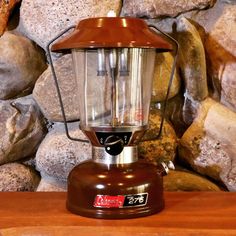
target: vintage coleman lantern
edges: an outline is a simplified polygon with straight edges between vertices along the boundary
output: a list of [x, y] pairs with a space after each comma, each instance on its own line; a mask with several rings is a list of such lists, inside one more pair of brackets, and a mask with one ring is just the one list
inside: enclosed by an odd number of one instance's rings
[[[149, 108], [152, 90], [152, 83], [156, 54], [173, 50], [175, 57], [170, 81], [172, 81], [178, 46], [175, 40], [166, 34], [162, 37], [155, 32], [164, 33], [159, 30], [153, 31], [142, 19], [115, 17], [101, 17], [99, 18], [91, 18], [83, 20], [75, 27], [71, 27], [63, 32], [48, 44], [48, 54], [59, 97], [68, 137], [73, 140], [84, 141], [79, 139], [73, 138], [69, 135], [62, 100], [50, 54], [50, 50], [56, 52], [71, 50], [79, 95], [78, 105], [80, 113], [80, 128], [88, 138], [92, 146], [92, 159], [76, 166], [69, 175], [68, 182], [67, 209], [72, 212], [79, 215], [96, 218], [133, 218], [153, 214], [162, 210], [164, 206], [163, 193], [163, 175], [168, 167], [164, 164], [157, 167], [142, 160], [138, 160], [138, 150], [137, 146], [148, 127]], [[53, 44], [62, 35], [73, 28], [73, 32]]]

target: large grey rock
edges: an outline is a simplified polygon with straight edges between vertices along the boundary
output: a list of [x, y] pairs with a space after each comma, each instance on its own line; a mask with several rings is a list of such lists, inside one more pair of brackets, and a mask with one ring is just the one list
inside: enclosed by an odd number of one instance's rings
[[[62, 97], [63, 102], [65, 110], [67, 120], [70, 121], [78, 120], [80, 117], [79, 107], [81, 96], [80, 92], [84, 85], [82, 78], [78, 78], [78, 84], [75, 80], [75, 76], [73, 72], [71, 55], [65, 55], [58, 59], [54, 64]], [[63, 121], [57, 93], [50, 68], [48, 68], [40, 77], [37, 82], [33, 91], [33, 95], [40, 107], [45, 117], [49, 120], [59, 122]], [[110, 103], [111, 81], [110, 77], [105, 77], [107, 78], [101, 80], [101, 77], [96, 77], [97, 69], [97, 65], [95, 62], [98, 55], [95, 54], [87, 59], [87, 65], [89, 75], [94, 74], [94, 77], [92, 77], [92, 83], [87, 83], [87, 90], [89, 94], [88, 111], [89, 113], [93, 112], [94, 101], [96, 106], [97, 107], [101, 108], [99, 112], [106, 113], [110, 108]], [[95, 99], [90, 102], [90, 98]], [[82, 114], [85, 115], [82, 110]]]
[[229, 5], [221, 1], [216, 1], [214, 7], [207, 9], [203, 11], [194, 10], [180, 15], [178, 18], [184, 17], [191, 20], [191, 22], [195, 23], [195, 27], [196, 26], [200, 27], [197, 29], [199, 29], [202, 27], [206, 33], [208, 33], [212, 30], [215, 25], [217, 21], [222, 15], [224, 11], [225, 7], [226, 7]]
[[34, 86], [35, 82], [39, 76], [47, 67], [44, 56], [41, 49], [28, 39], [22, 36], [17, 35], [7, 32], [6, 31], [0, 39], [0, 99], [8, 99], [13, 98], [17, 96], [21, 96], [30, 94]]
[[215, 91], [218, 95], [221, 102], [228, 107], [236, 111], [236, 82], [235, 84], [236, 76], [236, 29], [235, 25], [236, 17], [236, 5], [229, 5], [224, 8], [223, 13], [217, 21], [212, 29], [209, 33], [206, 42], [206, 50], [209, 58], [210, 64], [210, 72], [211, 78], [213, 82]]
[[[64, 128], [64, 124], [60, 123], [56, 123], [51, 131], [47, 135], [39, 147], [36, 156], [36, 164], [37, 168], [43, 176], [48, 176], [62, 180], [66, 180], [69, 173], [73, 167], [83, 161], [91, 158], [91, 149], [90, 144], [76, 141], [72, 141], [66, 137]], [[68, 124], [71, 136], [79, 138], [85, 139], [85, 137], [80, 129], [79, 131], [79, 126], [78, 122]]]
[[[157, 54], [156, 57], [156, 62], [155, 66], [153, 83], [152, 94], [152, 102], [157, 102], [164, 101], [166, 96], [168, 86], [170, 78], [171, 70], [172, 68], [173, 58], [170, 53], [164, 53], [162, 54]], [[169, 95], [169, 99], [173, 97], [179, 93], [181, 84], [181, 80], [177, 71], [175, 71], [174, 78], [171, 87]]]
[[34, 191], [37, 187], [40, 180], [40, 178], [38, 174], [31, 168], [21, 164], [15, 163], [9, 163], [0, 166], [0, 191]]
[[26, 157], [28, 158], [21, 159], [18, 161], [16, 162], [18, 163], [26, 165], [31, 167], [35, 169], [36, 165], [35, 154], [34, 156]]
[[[71, 55], [66, 55], [58, 59], [54, 64], [61, 92], [67, 120], [74, 120], [79, 118], [78, 103], [79, 99], [78, 88], [76, 84], [75, 77], [73, 72]], [[35, 99], [39, 105], [43, 113], [46, 118], [52, 121], [63, 121], [57, 93], [50, 67], [40, 76], [36, 83], [33, 91], [33, 95]]]
[[92, 0], [56, 0], [52, 1], [42, 0], [24, 0], [21, 5], [20, 14], [20, 23], [19, 30], [28, 37], [34, 41], [44, 49], [49, 41], [56, 36], [56, 35], [67, 27], [77, 23], [80, 19], [91, 17], [106, 16], [110, 10], [114, 10], [118, 15], [120, 10], [121, 4], [121, 0], [102, 0], [98, 1]]
[[236, 1], [234, 0], [221, 0], [219, 1], [225, 2], [229, 4], [236, 4]]
[[211, 99], [206, 99], [201, 105], [198, 111], [198, 115], [192, 124], [184, 134], [180, 141], [179, 152], [181, 159], [189, 163], [195, 171], [208, 176], [225, 184], [230, 191], [236, 191], [236, 151], [235, 147], [236, 133], [236, 114], [221, 104]]
[[217, 1], [213, 8], [203, 11], [198, 12], [194, 11], [184, 14], [188, 19], [189, 17], [193, 21], [199, 26], [198, 29], [202, 28], [206, 33], [204, 40], [205, 47], [208, 60], [207, 61], [207, 67], [209, 79], [209, 83], [213, 89], [212, 96], [219, 101], [231, 109], [236, 110], [235, 105], [235, 87], [234, 83], [235, 77], [235, 61], [236, 63], [235, 54], [235, 26], [236, 6], [227, 4], [226, 1]]
[[0, 144], [0, 164], [6, 163], [25, 158], [33, 155], [36, 151], [39, 144], [44, 137], [46, 130], [45, 131], [44, 119], [37, 105], [31, 96], [24, 97], [14, 100], [0, 101], [0, 135], [1, 139]]
[[67, 189], [67, 182], [62, 180], [58, 180], [58, 179], [50, 177], [45, 175], [46, 176], [42, 176], [39, 184], [36, 190], [38, 192], [65, 192]]
[[195, 9], [204, 9], [208, 7], [213, 6], [214, 2], [213, 0], [192, 0], [188, 1], [182, 0], [131, 0], [124, 0], [123, 3], [122, 14], [130, 16], [143, 17], [154, 18], [162, 16], [169, 16], [174, 17], [181, 13]]
[[171, 35], [173, 35], [173, 29], [174, 29], [176, 24], [177, 18], [165, 17], [167, 18], [160, 18], [150, 19], [152, 18], [146, 19], [146, 23], [149, 25], [153, 25], [155, 26], [162, 31]]

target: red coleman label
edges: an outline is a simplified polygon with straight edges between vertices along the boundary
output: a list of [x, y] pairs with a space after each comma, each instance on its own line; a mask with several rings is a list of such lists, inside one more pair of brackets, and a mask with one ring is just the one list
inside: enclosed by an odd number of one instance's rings
[[94, 206], [93, 204], [94, 207], [109, 208], [116, 208], [131, 207], [135, 207], [142, 206], [146, 205], [147, 201], [148, 195], [147, 193], [141, 193], [143, 194], [125, 195], [112, 196], [108, 195], [98, 195], [95, 197]]

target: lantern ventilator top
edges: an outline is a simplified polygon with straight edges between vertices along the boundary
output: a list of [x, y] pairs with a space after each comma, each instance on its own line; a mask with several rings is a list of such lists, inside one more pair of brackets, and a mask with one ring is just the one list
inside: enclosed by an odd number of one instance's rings
[[158, 52], [163, 52], [172, 50], [172, 45], [170, 44], [160, 36], [156, 34], [156, 32], [150, 29], [144, 20], [136, 18], [114, 17], [101, 17], [97, 18], [90, 18], [81, 20], [72, 33], [58, 42], [52, 45], [51, 50], [55, 52], [67, 49], [74, 49], [78, 48], [82, 49], [91, 48], [155, 48]]

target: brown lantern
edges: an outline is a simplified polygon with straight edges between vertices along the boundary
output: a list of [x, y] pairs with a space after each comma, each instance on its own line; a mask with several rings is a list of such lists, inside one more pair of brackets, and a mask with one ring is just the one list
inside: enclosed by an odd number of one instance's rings
[[[163, 183], [162, 176], [167, 170], [165, 164], [156, 167], [138, 158], [138, 150], [137, 146], [148, 126], [149, 109], [152, 89], [152, 83], [156, 53], [168, 52], [174, 49], [175, 57], [170, 81], [172, 81], [178, 46], [175, 40], [164, 33], [166, 40], [149, 27], [143, 20], [135, 18], [109, 17], [84, 19], [75, 27], [71, 27], [63, 32], [49, 43], [48, 52], [54, 77], [59, 94], [62, 112], [65, 119], [65, 115], [59, 88], [52, 62], [49, 48], [52, 43], [71, 28], [75, 28], [72, 33], [52, 45], [51, 50], [57, 52], [71, 50], [78, 89], [80, 99], [78, 101], [80, 112], [80, 129], [86, 134], [92, 145], [92, 159], [76, 166], [71, 172], [68, 179], [68, 187], [67, 208], [72, 212], [84, 216], [99, 218], [129, 218], [149, 215], [160, 211], [164, 208], [163, 191]], [[70, 137], [65, 120], [67, 136], [73, 140], [84, 141]]]

